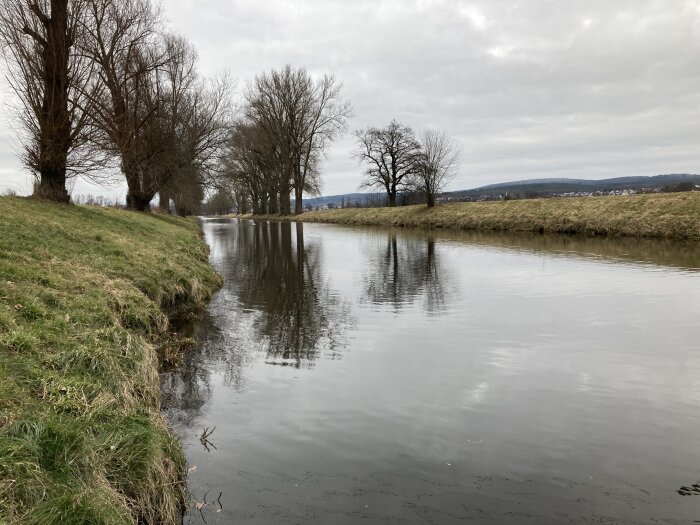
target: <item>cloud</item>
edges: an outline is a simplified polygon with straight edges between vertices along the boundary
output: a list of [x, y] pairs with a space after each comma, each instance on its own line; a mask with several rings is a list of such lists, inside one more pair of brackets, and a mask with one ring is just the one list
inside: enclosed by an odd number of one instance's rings
[[458, 14], [462, 17], [468, 19], [473, 25], [477, 29], [483, 31], [487, 29], [488, 23], [486, 18], [481, 11], [478, 10], [468, 4], [460, 3], [458, 7]]
[[[244, 86], [259, 72], [289, 64], [307, 67], [312, 74], [334, 73], [344, 84], [344, 93], [355, 106], [351, 129], [387, 124], [394, 117], [419, 130], [429, 127], [444, 128], [464, 145], [464, 161], [454, 189], [530, 177], [558, 176], [595, 177], [656, 174], [676, 171], [697, 172], [700, 161], [700, 72], [696, 57], [700, 55], [700, 2], [687, 0], [651, 0], [567, 0], [470, 0], [359, 0], [351, 2], [336, 0], [199, 0], [163, 0], [172, 27], [188, 36], [199, 48], [202, 72], [210, 74], [226, 69]], [[353, 192], [359, 185], [362, 168], [350, 158], [354, 144], [348, 135], [329, 150], [324, 173], [325, 193]], [[8, 162], [3, 140], [0, 161]]]

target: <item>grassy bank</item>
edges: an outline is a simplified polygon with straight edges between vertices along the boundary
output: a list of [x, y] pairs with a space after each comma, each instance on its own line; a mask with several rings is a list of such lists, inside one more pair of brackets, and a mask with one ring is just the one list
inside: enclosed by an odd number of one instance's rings
[[336, 224], [460, 229], [465, 230], [489, 230], [576, 234], [590, 236], [622, 236], [693, 240], [700, 240], [700, 192], [660, 194], [606, 197], [563, 198], [474, 203], [457, 203], [444, 205], [429, 209], [424, 206], [360, 209], [353, 208], [308, 212], [294, 218], [306, 222], [323, 222]]
[[203, 305], [220, 281], [207, 264], [207, 250], [199, 235], [196, 221], [88, 207], [64, 206], [13, 198], [0, 198], [0, 523], [69, 524], [177, 523], [183, 505], [185, 460], [177, 440], [170, 433], [159, 411], [158, 349], [168, 346], [168, 316]]

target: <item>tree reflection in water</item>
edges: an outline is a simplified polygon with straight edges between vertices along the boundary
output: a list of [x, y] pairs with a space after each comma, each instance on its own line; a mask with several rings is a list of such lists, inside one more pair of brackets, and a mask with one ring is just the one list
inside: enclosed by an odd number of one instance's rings
[[[176, 369], [161, 373], [162, 406], [166, 407], [169, 420], [175, 424], [189, 426], [201, 415], [201, 409], [211, 397], [211, 376], [213, 372], [222, 374], [226, 385], [241, 392], [245, 385], [245, 368], [251, 360], [252, 347], [246, 345], [243, 324], [237, 326], [237, 320], [210, 310], [205, 313], [193, 330], [185, 328], [186, 335], [193, 334], [198, 344], [196, 348], [186, 351], [182, 362]], [[222, 294], [212, 302], [212, 308], [222, 307]]]
[[397, 236], [393, 231], [379, 236], [379, 242], [368, 266], [369, 271], [365, 279], [365, 297], [369, 302], [379, 305], [390, 305], [396, 312], [422, 298], [424, 308], [428, 314], [439, 314], [445, 310], [448, 297], [446, 283], [448, 279], [440, 265], [434, 237], [413, 238], [406, 236]]
[[238, 247], [233, 257], [233, 264], [240, 272], [239, 302], [243, 308], [257, 311], [258, 315], [253, 327], [259, 339], [265, 342], [268, 363], [300, 367], [310, 367], [319, 355], [336, 359], [345, 345], [342, 335], [350, 321], [350, 308], [339, 297], [331, 292], [321, 266], [320, 244], [305, 242], [303, 224], [283, 222], [259, 222], [252, 228], [246, 228], [246, 235], [239, 235]]
[[330, 290], [322, 264], [320, 245], [315, 242], [305, 242], [303, 225], [280, 222], [264, 222], [237, 221], [229, 223], [205, 223], [205, 233], [211, 246], [212, 260], [225, 279], [224, 288], [216, 295], [202, 319], [198, 321], [192, 335], [198, 342], [197, 348], [187, 353], [178, 370], [162, 374], [163, 405], [167, 406], [169, 421], [188, 426], [197, 418], [211, 394], [211, 373], [223, 374], [224, 382], [231, 388], [243, 390], [246, 379], [245, 370], [263, 351], [266, 363], [301, 368], [312, 368], [317, 357], [338, 359], [347, 343], [343, 335], [352, 322], [349, 305]]

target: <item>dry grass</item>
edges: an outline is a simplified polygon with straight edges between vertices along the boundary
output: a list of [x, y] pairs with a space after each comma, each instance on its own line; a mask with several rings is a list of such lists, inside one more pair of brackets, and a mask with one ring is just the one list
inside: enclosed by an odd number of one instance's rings
[[539, 199], [496, 202], [448, 204], [429, 209], [424, 206], [360, 209], [342, 209], [308, 212], [291, 219], [307, 222], [319, 222], [354, 225], [390, 226], [476, 230], [515, 231], [576, 234], [588, 236], [633, 237], [643, 237], [688, 240], [700, 240], [700, 192], [607, 197]]
[[207, 248], [200, 239], [196, 221], [96, 208], [59, 205], [18, 198], [0, 198], [0, 523], [74, 524], [179, 523], [185, 490], [185, 460], [179, 445], [160, 414], [160, 403], [158, 346], [167, 346], [169, 317], [202, 306], [220, 282], [207, 263]]

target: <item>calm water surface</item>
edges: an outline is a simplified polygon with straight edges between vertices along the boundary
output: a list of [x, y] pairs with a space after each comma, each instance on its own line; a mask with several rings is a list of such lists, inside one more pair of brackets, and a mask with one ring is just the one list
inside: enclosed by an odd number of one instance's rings
[[[203, 220], [212, 261], [226, 282], [195, 331], [200, 344], [178, 371], [162, 376], [166, 414], [182, 438], [191, 467], [190, 486], [197, 501], [208, 505], [187, 515], [188, 523], [298, 524], [605, 523], [692, 523], [700, 519], [700, 496], [681, 497], [676, 490], [700, 479], [700, 246], [631, 240], [587, 240], [559, 237], [410, 232], [246, 221]], [[199, 440], [203, 430], [215, 427], [207, 446]]]

